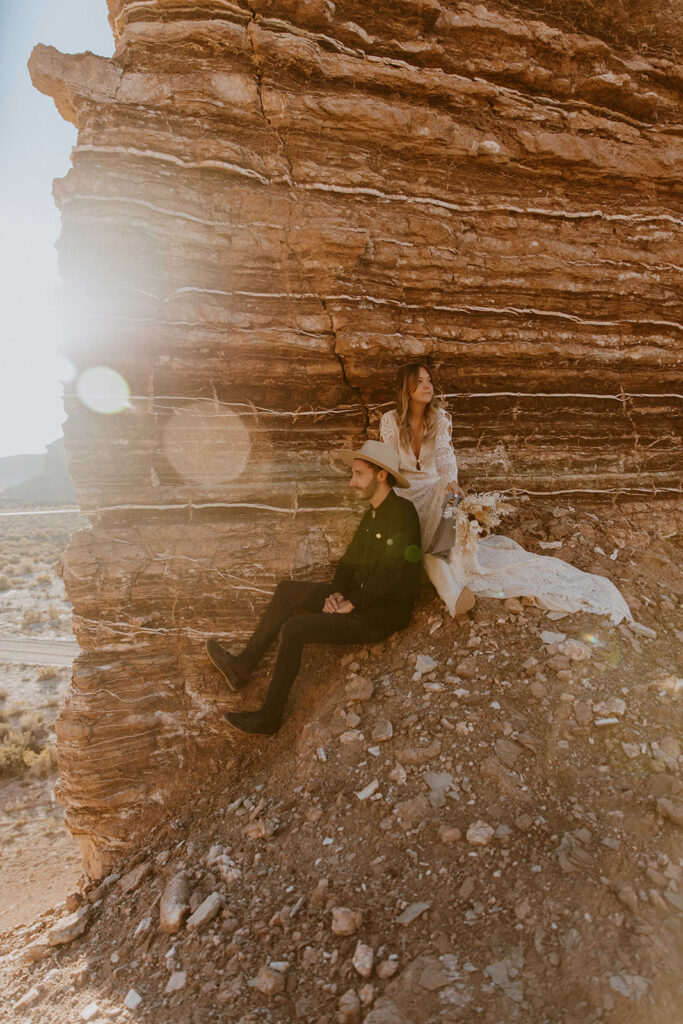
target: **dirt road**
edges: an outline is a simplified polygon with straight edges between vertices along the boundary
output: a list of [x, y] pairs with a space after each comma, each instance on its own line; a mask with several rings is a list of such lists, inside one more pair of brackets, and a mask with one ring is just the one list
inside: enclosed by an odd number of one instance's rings
[[0, 662], [10, 662], [16, 664], [61, 666], [70, 666], [79, 652], [79, 646], [75, 640], [65, 639], [42, 639], [10, 638], [0, 636]]

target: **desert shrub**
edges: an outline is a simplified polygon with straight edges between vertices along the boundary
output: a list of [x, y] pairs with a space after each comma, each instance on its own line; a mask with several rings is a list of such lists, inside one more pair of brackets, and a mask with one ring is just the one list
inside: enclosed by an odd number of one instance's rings
[[53, 666], [42, 666], [38, 668], [36, 677], [38, 682], [46, 681], [58, 678], [59, 674], [57, 669]]
[[12, 725], [12, 718], [17, 716], [5, 711], [0, 718], [0, 778], [7, 778], [19, 776], [30, 770], [39, 774], [46, 774], [51, 770], [52, 755], [46, 752], [52, 745], [48, 743], [49, 728], [42, 715], [32, 711], [25, 711], [18, 715], [18, 722]]
[[44, 777], [51, 774], [57, 770], [57, 753], [56, 748], [52, 743], [46, 746], [37, 754], [30, 750], [24, 751], [24, 763], [30, 775], [34, 777]]
[[46, 615], [49, 621], [53, 621], [59, 618], [62, 611], [57, 607], [53, 605], [50, 605], [47, 610]]
[[0, 591], [5, 591], [10, 589], [11, 585], [10, 581], [7, 575], [3, 574], [0, 577]]
[[34, 571], [34, 562], [27, 560], [20, 565], [19, 572], [23, 575], [28, 575]]
[[24, 612], [22, 619], [22, 629], [26, 629], [44, 620], [44, 613], [34, 609], [29, 609]]
[[3, 687], [0, 687], [0, 702], [2, 702], [6, 701], [8, 695], [8, 691]]
[[50, 584], [52, 581], [52, 577], [48, 572], [44, 572], [39, 574], [36, 578], [36, 582], [39, 584]]

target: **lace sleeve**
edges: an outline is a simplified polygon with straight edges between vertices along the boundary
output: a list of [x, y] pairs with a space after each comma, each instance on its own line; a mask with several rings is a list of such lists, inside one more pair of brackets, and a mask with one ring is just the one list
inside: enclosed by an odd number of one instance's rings
[[393, 448], [400, 457], [400, 452], [398, 426], [393, 411], [389, 411], [382, 415], [380, 423], [380, 440]]
[[452, 423], [451, 416], [443, 410], [440, 410], [436, 431], [435, 444], [435, 459], [437, 471], [441, 479], [447, 482], [458, 481], [458, 470], [456, 458], [452, 444]]

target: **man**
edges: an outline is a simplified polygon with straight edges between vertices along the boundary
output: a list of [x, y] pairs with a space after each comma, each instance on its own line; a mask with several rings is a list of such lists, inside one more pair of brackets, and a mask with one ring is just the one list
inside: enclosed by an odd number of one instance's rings
[[242, 688], [272, 641], [279, 635], [278, 654], [265, 703], [261, 709], [249, 712], [226, 712], [224, 717], [231, 726], [247, 734], [273, 735], [279, 729], [289, 692], [300, 667], [303, 648], [308, 644], [353, 644], [379, 641], [407, 625], [419, 590], [421, 547], [419, 519], [413, 503], [395, 494], [392, 486], [409, 487], [409, 483], [398, 471], [398, 457], [392, 446], [368, 440], [359, 451], [340, 450], [340, 457], [352, 470], [350, 485], [356, 496], [370, 503], [330, 583], [282, 581], [245, 649], [239, 656], [233, 656], [212, 638], [206, 646], [210, 660], [221, 671], [233, 692]]

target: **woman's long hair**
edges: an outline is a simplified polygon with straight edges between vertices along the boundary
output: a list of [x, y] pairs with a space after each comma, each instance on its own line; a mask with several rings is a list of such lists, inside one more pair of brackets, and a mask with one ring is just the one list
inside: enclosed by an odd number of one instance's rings
[[[398, 420], [400, 441], [408, 448], [412, 440], [412, 431], [408, 420], [410, 396], [418, 382], [421, 369], [427, 369], [434, 384], [432, 372], [428, 365], [422, 362], [407, 363], [399, 368], [396, 379], [396, 411]], [[424, 441], [435, 433], [437, 424], [437, 411], [442, 405], [441, 401], [436, 395], [436, 385], [432, 399], [424, 409], [424, 422], [425, 426]]]

